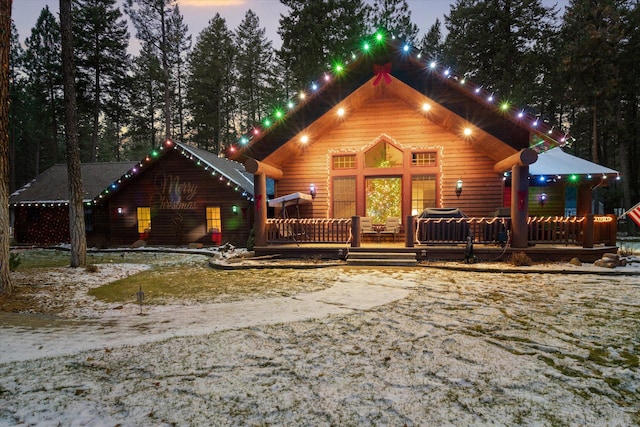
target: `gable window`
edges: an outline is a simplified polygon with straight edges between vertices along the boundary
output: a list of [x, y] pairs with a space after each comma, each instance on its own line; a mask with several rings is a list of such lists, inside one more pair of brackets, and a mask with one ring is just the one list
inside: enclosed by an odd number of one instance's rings
[[138, 233], [148, 233], [151, 229], [151, 220], [150, 207], [137, 207]]
[[412, 166], [436, 166], [436, 152], [413, 152], [412, 155]]
[[349, 218], [352, 216], [356, 215], [356, 177], [337, 177], [333, 179], [333, 218]]
[[364, 158], [366, 168], [383, 168], [400, 167], [403, 163], [403, 152], [391, 144], [385, 141], [381, 141], [366, 152]]
[[418, 215], [426, 208], [436, 207], [436, 178], [432, 175], [424, 175], [420, 176], [412, 176], [412, 199], [411, 203], [412, 209], [412, 215]]
[[206, 206], [206, 214], [207, 228], [208, 232], [221, 232], [221, 210], [220, 206]]
[[333, 157], [333, 169], [352, 169], [356, 167], [356, 155], [337, 155]]

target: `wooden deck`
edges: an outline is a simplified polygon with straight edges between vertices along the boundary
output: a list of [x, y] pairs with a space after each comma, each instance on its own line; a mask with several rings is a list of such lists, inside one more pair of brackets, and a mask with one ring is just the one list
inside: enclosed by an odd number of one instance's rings
[[[418, 261], [463, 261], [465, 257], [465, 245], [417, 245], [413, 247], [405, 247], [403, 242], [384, 242], [380, 243], [370, 242], [365, 242], [358, 248], [353, 248], [345, 244], [331, 244], [283, 243], [254, 248], [256, 256], [279, 256], [283, 258], [334, 259], [344, 258], [350, 252], [414, 252]], [[568, 261], [576, 256], [582, 262], [593, 262], [606, 253], [616, 253], [618, 248], [614, 246], [597, 245], [592, 248], [583, 248], [578, 246], [537, 244], [524, 249], [515, 249], [493, 245], [475, 244], [472, 249], [477, 262], [501, 262], [508, 261], [514, 252], [524, 252], [534, 261]]]

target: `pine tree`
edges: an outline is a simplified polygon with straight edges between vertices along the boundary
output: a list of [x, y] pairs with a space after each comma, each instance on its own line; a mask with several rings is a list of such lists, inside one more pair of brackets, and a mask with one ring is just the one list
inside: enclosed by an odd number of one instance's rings
[[375, 0], [373, 6], [368, 9], [367, 22], [370, 27], [370, 32], [372, 33], [381, 28], [386, 30], [402, 40], [412, 44], [417, 43], [418, 26], [411, 21], [411, 12], [406, 0]]
[[127, 73], [129, 61], [127, 51], [129, 36], [127, 25], [119, 9], [115, 8], [116, 0], [76, 0], [74, 4], [74, 29], [76, 44], [75, 54], [77, 59], [79, 87], [84, 89], [85, 93], [80, 93], [79, 97], [85, 99], [88, 111], [79, 112], [90, 117], [91, 129], [91, 138], [85, 159], [92, 162], [98, 160], [98, 154], [101, 120], [107, 113], [106, 109], [110, 88], [118, 77]]
[[25, 57], [25, 68], [29, 70], [29, 78], [28, 89], [31, 99], [32, 119], [35, 124], [32, 128], [33, 132], [29, 137], [30, 150], [34, 158], [34, 176], [40, 173], [45, 169], [58, 162], [60, 135], [61, 116], [63, 111], [61, 95], [62, 91], [62, 77], [60, 31], [59, 24], [46, 6], [42, 11], [30, 35], [25, 42], [27, 49]]
[[175, 107], [173, 110], [172, 125], [177, 127], [177, 134], [179, 140], [184, 140], [185, 136], [187, 115], [185, 101], [185, 91], [187, 72], [187, 60], [192, 44], [191, 35], [188, 34], [188, 26], [184, 24], [183, 17], [177, 5], [173, 10], [169, 20], [169, 45], [171, 48], [169, 58], [170, 68], [172, 72], [172, 81], [175, 82], [174, 99], [172, 103]]
[[428, 31], [423, 37], [420, 43], [419, 48], [424, 54], [433, 59], [439, 61], [443, 60], [442, 56], [443, 48], [443, 39], [440, 20], [436, 19], [435, 23], [430, 27]]
[[126, 136], [130, 142], [124, 149], [123, 155], [127, 158], [138, 158], [157, 147], [160, 142], [157, 137], [158, 130], [162, 128], [160, 122], [163, 93], [163, 73], [157, 56], [152, 45], [144, 43], [137, 57], [133, 59], [131, 74], [131, 83], [129, 128]]
[[590, 157], [595, 162], [600, 162], [605, 159], [602, 145], [600, 141], [607, 127], [613, 122], [616, 93], [620, 86], [621, 80], [619, 65], [620, 60], [619, 56], [623, 35], [620, 12], [617, 7], [617, 0], [583, 0], [571, 2], [565, 13], [562, 31], [564, 43], [562, 50], [563, 57], [561, 70], [566, 83], [568, 100], [573, 104], [587, 109], [590, 129]]
[[157, 53], [162, 72], [162, 81], [164, 93], [164, 139], [172, 138], [171, 113], [172, 88], [171, 75], [169, 67], [169, 59], [174, 48], [170, 45], [170, 20], [178, 0], [125, 0], [125, 11], [130, 17], [136, 29], [136, 37], [154, 49], [148, 51]]
[[457, 0], [450, 10], [450, 14], [445, 16], [445, 24], [448, 31], [445, 44], [444, 54], [458, 73], [465, 74], [489, 91], [495, 92], [498, 97], [518, 105], [525, 105], [541, 78], [539, 67], [540, 60], [539, 51], [540, 47], [552, 31], [556, 21], [554, 8], [544, 7], [540, 0]]
[[233, 43], [233, 35], [227, 27], [226, 21], [217, 13], [209, 22], [208, 26], [198, 35], [195, 46], [189, 58], [189, 75], [188, 96], [192, 119], [193, 140], [199, 147], [217, 153], [221, 153], [225, 145], [236, 131], [231, 119], [234, 111], [234, 104], [233, 89], [235, 84], [233, 71], [236, 52]]
[[270, 78], [274, 73], [274, 52], [272, 46], [272, 42], [267, 40], [265, 28], [260, 28], [260, 22], [258, 17], [253, 11], [248, 10], [235, 33], [235, 42], [237, 53], [235, 64], [237, 76], [237, 91], [239, 120], [241, 129], [248, 129], [267, 113], [265, 102], [270, 96], [268, 95], [272, 90]]
[[282, 38], [282, 46], [278, 55], [288, 73], [283, 84], [284, 88], [296, 90], [307, 86], [314, 79], [318, 78], [337, 61], [343, 60], [364, 35], [366, 31], [364, 24], [365, 8], [361, 0], [331, 0], [310, 2], [303, 0], [280, 0], [283, 4], [289, 8], [289, 14], [281, 17], [278, 32]]

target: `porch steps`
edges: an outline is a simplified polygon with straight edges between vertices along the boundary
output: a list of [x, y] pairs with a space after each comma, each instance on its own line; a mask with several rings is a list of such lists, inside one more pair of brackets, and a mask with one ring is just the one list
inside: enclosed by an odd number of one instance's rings
[[356, 266], [413, 266], [417, 265], [416, 253], [412, 252], [380, 252], [350, 251], [347, 257], [347, 265]]

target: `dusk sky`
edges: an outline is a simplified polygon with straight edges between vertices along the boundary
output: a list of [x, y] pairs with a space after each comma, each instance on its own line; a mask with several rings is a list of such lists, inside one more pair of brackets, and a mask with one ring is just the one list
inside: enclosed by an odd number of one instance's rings
[[[281, 43], [277, 31], [280, 15], [287, 13], [287, 8], [281, 4], [279, 0], [179, 0], [179, 6], [195, 42], [198, 33], [202, 31], [217, 12], [225, 19], [229, 29], [234, 30], [239, 25], [248, 9], [253, 10], [260, 19], [261, 27], [266, 28], [268, 38], [272, 40], [275, 48], [279, 48]], [[42, 9], [47, 5], [54, 15], [58, 14], [59, 0], [13, 0], [12, 17], [16, 25], [21, 41], [30, 35], [31, 29], [35, 24]], [[412, 12], [412, 20], [421, 30], [420, 38], [438, 18], [443, 22], [445, 14], [449, 13], [452, 0], [406, 0]], [[548, 6], [558, 4], [562, 12], [569, 0], [543, 0], [544, 4]], [[135, 31], [130, 28], [130, 33], [134, 36]], [[366, 1], [373, 4], [373, 0]]]

